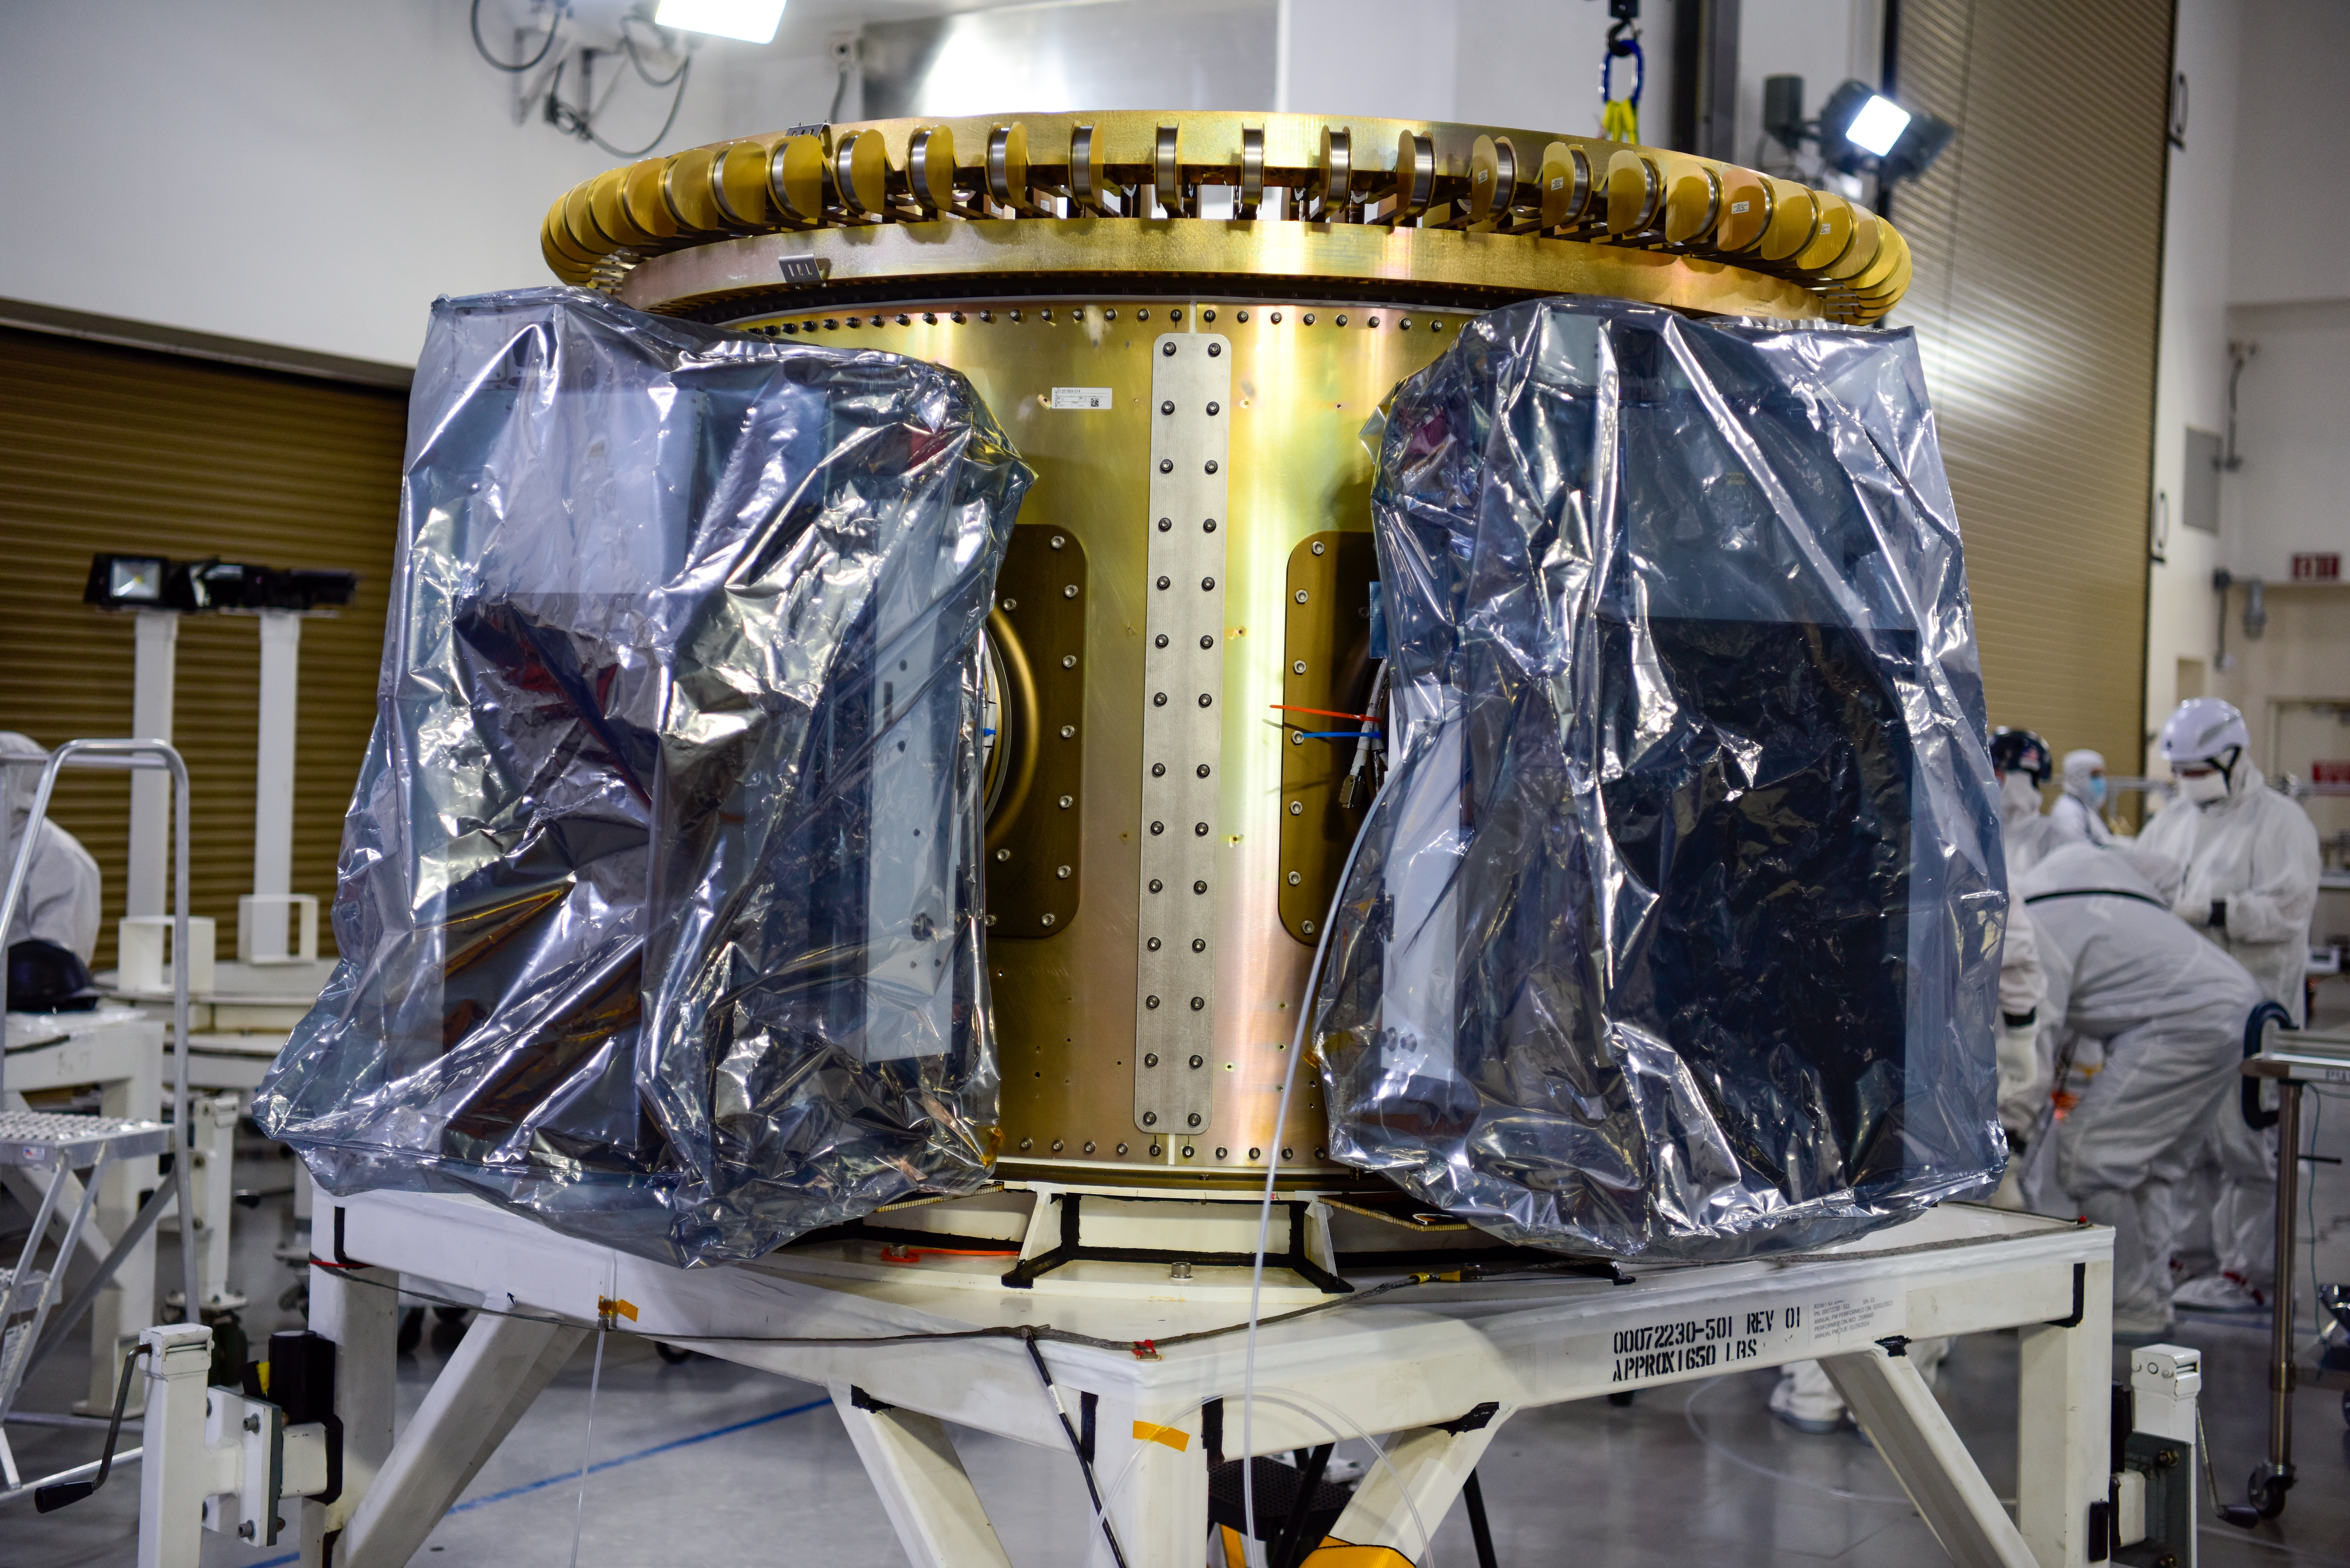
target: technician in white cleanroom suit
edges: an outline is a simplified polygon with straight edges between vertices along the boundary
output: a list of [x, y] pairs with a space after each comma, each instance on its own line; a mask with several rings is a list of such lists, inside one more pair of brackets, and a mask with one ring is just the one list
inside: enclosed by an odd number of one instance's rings
[[2002, 833], [2010, 883], [2061, 842], [2052, 821], [2042, 814], [2041, 789], [2052, 776], [2051, 753], [2045, 742], [2032, 731], [2001, 726], [1991, 731], [1990, 754], [1999, 784]]
[[2217, 1131], [2222, 1157], [2232, 1170], [2257, 1170], [2265, 1158], [2260, 1137], [2244, 1125], [2238, 1107], [2242, 1033], [2262, 991], [2243, 967], [2178, 921], [2130, 853], [2080, 844], [2057, 849], [2024, 876], [2017, 891], [2033, 919], [2047, 988], [2043, 1020], [2059, 1043], [2067, 1035], [2101, 1041], [2105, 1063], [2056, 1132], [2057, 1180], [2088, 1218], [2115, 1230], [2114, 1334], [2143, 1343], [2168, 1331], [2173, 1315], [2168, 1261], [2173, 1217], [2168, 1193]]
[[2061, 768], [2062, 793], [2049, 813], [2052, 839], [2058, 843], [2109, 844], [2114, 837], [2103, 816], [2107, 796], [2105, 760], [2100, 753], [2090, 750], [2075, 750], [2065, 754]]
[[[2232, 956], [2297, 1024], [2302, 1020], [2308, 933], [2317, 892], [2320, 861], [2315, 828], [2301, 805], [2266, 785], [2262, 772], [2251, 761], [2248, 728], [2236, 708], [2217, 699], [2199, 698], [2183, 702], [2163, 727], [2158, 746], [2178, 781], [2178, 797], [2145, 828], [2137, 841], [2141, 850], [2168, 862], [2176, 885], [2165, 887], [2174, 912]], [[2204, 1167], [2218, 1166], [2218, 1179], [2182, 1193], [2182, 1229], [2192, 1228], [2205, 1207], [2204, 1185], [2217, 1189], [2208, 1199], [2217, 1270], [2181, 1287], [2178, 1304], [2206, 1311], [2262, 1307], [2274, 1277], [2273, 1170], [2248, 1174], [2241, 1158], [2231, 1167], [2215, 1146], [2205, 1150]], [[2241, 1115], [2231, 1106], [2223, 1130], [2231, 1136]]]
[[[70, 950], [87, 965], [94, 955], [99, 926], [100, 886], [99, 867], [80, 844], [53, 821], [45, 819], [37, 835], [26, 881], [2, 947], [29, 939], [46, 940]], [[5, 793], [5, 845], [0, 846], [0, 891], [2, 895], [29, 820], [41, 771], [37, 766], [11, 765], [0, 768], [0, 793]], [[0, 731], [0, 756], [46, 757], [46, 751], [22, 733]]]

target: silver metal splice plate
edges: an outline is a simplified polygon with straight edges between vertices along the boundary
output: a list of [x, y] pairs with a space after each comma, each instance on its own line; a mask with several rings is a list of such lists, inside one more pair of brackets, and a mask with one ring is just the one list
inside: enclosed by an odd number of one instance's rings
[[1214, 921], [1222, 727], [1226, 513], [1232, 353], [1221, 335], [1170, 333], [1157, 339], [1153, 365], [1143, 732], [1135, 1116], [1139, 1128], [1154, 1137], [1183, 1137], [1205, 1131], [1211, 1113], [1211, 1063], [1215, 996]]

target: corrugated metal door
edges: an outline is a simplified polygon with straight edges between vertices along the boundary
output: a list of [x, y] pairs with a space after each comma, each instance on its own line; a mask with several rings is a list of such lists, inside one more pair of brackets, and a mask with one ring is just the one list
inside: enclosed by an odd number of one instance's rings
[[1889, 324], [1916, 327], [1963, 535], [1991, 722], [2036, 729], [2059, 753], [2085, 745], [2102, 751], [2116, 772], [2141, 771], [2148, 524], [2172, 14], [2170, 0], [2080, 0], [2055, 6], [2013, 0], [1897, 0], [1894, 90], [1960, 128], [1947, 152], [1920, 182], [1896, 190], [1891, 214], [1914, 250], [1915, 280]]
[[[396, 392], [0, 327], [0, 727], [24, 731], [47, 746], [75, 736], [128, 735], [131, 725], [132, 620], [88, 608], [79, 601], [93, 552], [109, 550], [350, 569], [361, 576], [355, 605], [302, 628], [293, 887], [320, 898], [322, 952], [343, 817], [369, 732], [394, 539], [406, 399]], [[234, 958], [237, 895], [251, 890], [258, 670], [258, 623], [249, 616], [183, 617], [179, 638], [175, 738], [192, 772], [193, 912], [217, 919], [221, 957]], [[68, 774], [54, 815], [96, 856], [106, 876], [99, 968], [112, 964], [114, 921], [122, 911], [129, 787], [120, 775]]]

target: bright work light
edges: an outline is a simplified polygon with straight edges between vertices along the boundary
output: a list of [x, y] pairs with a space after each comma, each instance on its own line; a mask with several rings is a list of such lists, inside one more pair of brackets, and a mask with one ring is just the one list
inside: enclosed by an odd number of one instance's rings
[[718, 36], [757, 44], [770, 43], [775, 36], [786, 0], [661, 0], [655, 19], [657, 26]]
[[1872, 94], [1847, 125], [1845, 134], [1849, 141], [1881, 158], [1889, 153], [1913, 117], [1909, 112], [1881, 95]]

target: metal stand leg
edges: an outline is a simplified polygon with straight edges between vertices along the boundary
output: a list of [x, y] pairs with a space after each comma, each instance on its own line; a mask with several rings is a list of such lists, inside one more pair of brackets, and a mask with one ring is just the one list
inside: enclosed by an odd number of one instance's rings
[[[1102, 1401], [1093, 1468], [1107, 1495], [1104, 1500], [1128, 1568], [1194, 1568], [1204, 1561], [1209, 1504], [1208, 1457], [1202, 1442], [1188, 1437], [1180, 1449], [1149, 1436], [1136, 1436], [1138, 1425], [1147, 1433], [1164, 1429], [1149, 1417], [1136, 1418], [1133, 1406], [1117, 1406]], [[1106, 1564], [1109, 1559], [1106, 1542], [1089, 1549], [1088, 1562]]]
[[2275, 1218], [2275, 1283], [2272, 1307], [2272, 1333], [2269, 1384], [2271, 1402], [2268, 1463], [2252, 1480], [2251, 1502], [2266, 1519], [2282, 1513], [2296, 1475], [2293, 1459], [2292, 1398], [2297, 1381], [2294, 1350], [2295, 1298], [2294, 1248], [2301, 1139], [2299, 1128], [2303, 1083], [2288, 1078], [2279, 1081], [2277, 1193]]
[[1010, 1568], [1010, 1562], [941, 1423], [934, 1417], [880, 1404], [848, 1384], [835, 1382], [829, 1389], [837, 1409], [878, 1492], [899, 1539], [914, 1568]]
[[1432, 1532], [1476, 1468], [1493, 1435], [1512, 1412], [1503, 1408], [1481, 1425], [1459, 1431], [1438, 1426], [1394, 1434], [1385, 1443], [1387, 1464], [1374, 1462], [1358, 1487], [1354, 1499], [1331, 1531], [1336, 1538], [1355, 1545], [1388, 1545], [1416, 1560], [1428, 1550], [1420, 1527]]
[[212, 1339], [211, 1329], [199, 1325], [172, 1325], [149, 1329], [141, 1337], [150, 1347], [145, 1367], [147, 1392], [140, 1464], [140, 1500], [138, 1562], [140, 1568], [201, 1568], [204, 1499], [217, 1489], [205, 1429]]
[[2111, 1358], [2112, 1266], [2107, 1261], [2080, 1264], [2080, 1312], [2068, 1326], [2042, 1324], [2020, 1331], [2017, 1526], [2041, 1568], [2074, 1568], [2089, 1561], [2090, 1508], [2107, 1501], [2111, 1464]]
[[[82, 1413], [103, 1416], [111, 1411], [122, 1357], [154, 1316], [154, 1241], [151, 1227], [118, 1266], [113, 1280], [101, 1290], [90, 1309], [90, 1373], [85, 1397], [75, 1407]], [[101, 1180], [94, 1220], [108, 1239], [119, 1239], [139, 1213], [140, 1191], [157, 1186], [157, 1160], [150, 1156], [111, 1163]], [[132, 1079], [108, 1083], [101, 1086], [100, 1115], [111, 1118], [152, 1118], [161, 1099], [161, 1059], [149, 1054]], [[143, 1380], [132, 1385], [127, 1413], [142, 1411]]]
[[1943, 1547], [1959, 1568], [2035, 1568], [2032, 1550], [1998, 1500], [1911, 1360], [1872, 1349], [1860, 1353], [1825, 1357], [1820, 1362], [1856, 1420], [1862, 1425]]
[[234, 1095], [220, 1095], [192, 1100], [190, 1135], [192, 1145], [194, 1218], [192, 1224], [182, 1218], [182, 1244], [195, 1249], [201, 1306], [207, 1311], [234, 1310], [246, 1305], [246, 1297], [229, 1289], [230, 1217], [234, 1208], [234, 1139], [239, 1111]]
[[324, 1568], [329, 1541], [347, 1527], [392, 1449], [396, 1371], [397, 1274], [381, 1269], [329, 1269], [313, 1266], [309, 1272], [308, 1327], [337, 1345], [335, 1409], [343, 1428], [342, 1489], [330, 1502], [303, 1499], [298, 1521], [302, 1568]]
[[360, 1501], [334, 1553], [338, 1568], [403, 1568], [496, 1448], [585, 1337], [584, 1328], [522, 1318], [478, 1315]]

